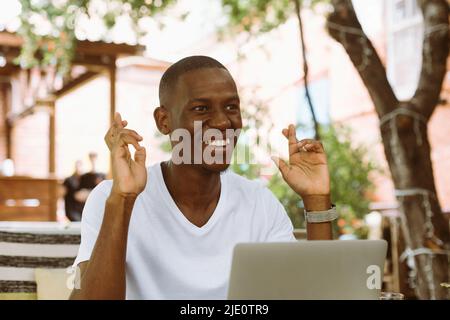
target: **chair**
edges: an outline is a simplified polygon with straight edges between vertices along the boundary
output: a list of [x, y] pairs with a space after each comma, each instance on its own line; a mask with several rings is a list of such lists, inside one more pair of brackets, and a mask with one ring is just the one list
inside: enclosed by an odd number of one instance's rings
[[[65, 282], [71, 275], [65, 270], [72, 265], [77, 254], [80, 241], [80, 227], [78, 222], [65, 227], [58, 223], [41, 222], [25, 223], [15, 222], [11, 223], [0, 222], [0, 299], [38, 299], [37, 281], [44, 277], [51, 280], [58, 278], [60, 282]], [[59, 283], [58, 285], [69, 292], [69, 288], [63, 288], [67, 283]]]

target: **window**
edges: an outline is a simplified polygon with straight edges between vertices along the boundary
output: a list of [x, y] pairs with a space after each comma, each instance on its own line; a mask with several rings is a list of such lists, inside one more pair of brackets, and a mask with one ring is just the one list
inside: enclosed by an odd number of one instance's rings
[[417, 5], [417, 1], [415, 0], [393, 0], [395, 1], [390, 0], [389, 2], [393, 4], [394, 8], [393, 17], [395, 22], [396, 21], [401, 21], [407, 19], [413, 18], [419, 15], [420, 15], [420, 11]]
[[422, 61], [423, 25], [423, 20], [422, 15], [418, 6], [416, 0], [391, 0], [386, 2], [388, 17], [388, 41], [387, 46], [388, 50], [387, 65], [387, 69], [388, 77], [399, 99], [407, 99], [411, 97], [416, 89], [419, 77]]

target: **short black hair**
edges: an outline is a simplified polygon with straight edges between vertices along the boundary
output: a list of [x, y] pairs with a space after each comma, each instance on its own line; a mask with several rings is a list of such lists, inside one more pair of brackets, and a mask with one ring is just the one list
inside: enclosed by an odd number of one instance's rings
[[216, 60], [210, 57], [206, 56], [198, 55], [194, 55], [182, 59], [171, 65], [164, 73], [161, 79], [159, 86], [159, 96], [161, 106], [166, 99], [168, 93], [172, 91], [177, 82], [178, 78], [185, 73], [189, 71], [194, 70], [205, 68], [218, 68], [228, 70], [223, 64]]

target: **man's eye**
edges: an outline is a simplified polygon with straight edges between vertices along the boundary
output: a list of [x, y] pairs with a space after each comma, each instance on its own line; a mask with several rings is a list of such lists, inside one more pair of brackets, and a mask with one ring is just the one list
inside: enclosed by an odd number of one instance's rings
[[192, 110], [197, 111], [205, 111], [207, 110], [207, 106], [196, 106], [192, 108], [194, 109]]
[[232, 105], [228, 105], [224, 108], [227, 110], [236, 110], [238, 108], [237, 105], [231, 104]]

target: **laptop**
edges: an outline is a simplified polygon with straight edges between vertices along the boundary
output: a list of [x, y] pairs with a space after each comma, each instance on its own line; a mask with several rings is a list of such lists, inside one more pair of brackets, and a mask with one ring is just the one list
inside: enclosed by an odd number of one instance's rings
[[386, 240], [319, 240], [315, 241], [304, 241], [277, 243], [245, 243], [237, 244], [234, 249], [228, 292], [228, 299], [237, 300], [279, 299], [288, 300], [292, 299], [307, 300], [369, 300], [378, 299], [381, 289], [387, 246]]

